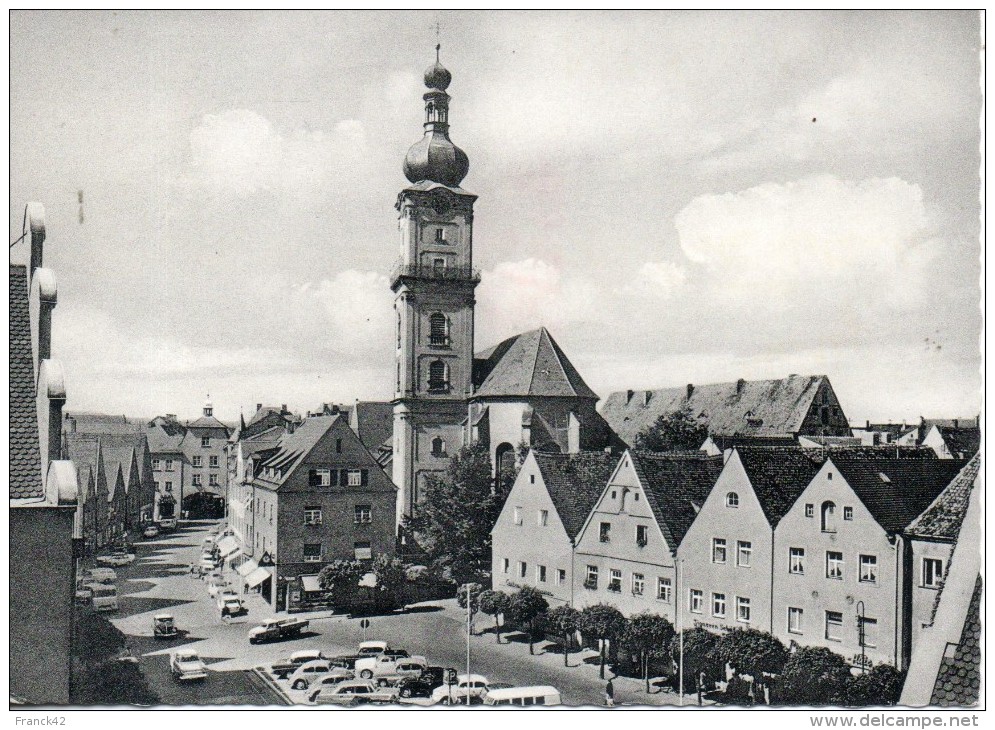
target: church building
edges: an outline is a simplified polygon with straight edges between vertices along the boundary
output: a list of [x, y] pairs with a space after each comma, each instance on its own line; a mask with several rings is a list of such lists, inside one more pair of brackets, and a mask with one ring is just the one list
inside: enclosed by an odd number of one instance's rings
[[393, 404], [392, 476], [398, 488], [397, 519], [413, 514], [429, 479], [444, 472], [450, 457], [466, 442], [487, 442], [496, 471], [513, 469], [519, 445], [560, 453], [622, 447], [620, 440], [594, 408], [598, 399], [545, 328], [517, 335], [474, 355], [474, 292], [481, 279], [473, 264], [473, 207], [477, 197], [460, 186], [469, 170], [469, 158], [449, 137], [449, 88], [452, 74], [437, 60], [426, 72], [424, 137], [408, 150], [402, 170], [410, 183], [398, 196], [400, 259], [390, 279], [395, 298], [396, 336], [396, 371]]

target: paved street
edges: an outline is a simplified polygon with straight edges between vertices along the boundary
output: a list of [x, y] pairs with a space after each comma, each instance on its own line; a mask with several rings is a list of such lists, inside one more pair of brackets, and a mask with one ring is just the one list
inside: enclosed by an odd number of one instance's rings
[[[364, 636], [358, 620], [341, 617], [311, 619], [309, 629], [298, 639], [250, 646], [246, 636], [248, 629], [272, 614], [268, 604], [255, 594], [247, 597], [249, 614], [227, 623], [223, 622], [203, 580], [189, 576], [189, 564], [199, 559], [201, 541], [208, 533], [208, 524], [185, 527], [175, 533], [139, 544], [135, 563], [118, 571], [122, 610], [111, 619], [129, 638], [129, 643], [163, 701], [170, 704], [276, 704], [282, 701], [252, 670], [282, 658], [299, 649], [317, 648], [328, 654], [352, 653]], [[536, 644], [536, 655], [530, 657], [527, 644], [516, 641], [498, 643], [490, 632], [474, 636], [471, 642], [471, 669], [493, 681], [517, 685], [548, 684], [558, 688], [566, 705], [602, 705], [604, 683], [599, 679], [594, 651], [570, 654], [570, 668], [564, 668], [562, 654], [542, 652], [543, 643]], [[465, 616], [452, 600], [412, 606], [406, 613], [372, 618], [365, 638], [381, 639], [437, 664], [465, 670]], [[207, 681], [189, 686], [178, 685], [168, 673], [168, 654], [180, 645], [196, 649], [211, 669]], [[647, 695], [640, 680], [621, 677], [614, 680], [616, 704], [677, 704], [677, 696], [668, 692]], [[152, 616], [164, 610], [173, 614], [180, 629], [189, 633], [181, 639], [163, 643], [152, 638]], [[478, 632], [492, 627], [490, 617], [480, 616], [475, 624]]]

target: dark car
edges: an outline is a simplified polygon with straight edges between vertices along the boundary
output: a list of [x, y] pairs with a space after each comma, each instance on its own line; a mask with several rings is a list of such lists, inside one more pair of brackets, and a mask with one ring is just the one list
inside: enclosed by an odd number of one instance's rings
[[[410, 677], [402, 679], [397, 685], [400, 698], [414, 698], [431, 697], [434, 689], [444, 684], [447, 671], [444, 667], [436, 666], [428, 666], [422, 673], [420, 677], [414, 678]], [[448, 670], [452, 672], [455, 677], [455, 670]]]
[[355, 668], [356, 661], [361, 658], [364, 658], [364, 655], [339, 655], [329, 659], [333, 666], [335, 666], [351, 670]]
[[[420, 680], [431, 682], [433, 688], [442, 685], [445, 681], [446, 669], [440, 666], [430, 666], [423, 670]], [[455, 675], [455, 670], [451, 670], [454, 675]]]

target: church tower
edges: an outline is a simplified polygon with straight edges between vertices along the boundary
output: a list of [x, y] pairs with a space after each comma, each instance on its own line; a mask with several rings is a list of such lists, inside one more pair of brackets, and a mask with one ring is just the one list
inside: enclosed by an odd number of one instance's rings
[[473, 204], [477, 197], [459, 187], [469, 168], [468, 156], [449, 139], [449, 96], [446, 92], [452, 76], [438, 61], [438, 45], [436, 62], [423, 74], [426, 87], [424, 137], [409, 149], [402, 168], [410, 184], [398, 196], [400, 259], [391, 277], [391, 288], [395, 294], [396, 368], [393, 407], [393, 481], [398, 487], [397, 520], [411, 514], [423, 495], [427, 479], [444, 471], [450, 457], [462, 446], [468, 400], [473, 394], [474, 289], [480, 281], [472, 260]]

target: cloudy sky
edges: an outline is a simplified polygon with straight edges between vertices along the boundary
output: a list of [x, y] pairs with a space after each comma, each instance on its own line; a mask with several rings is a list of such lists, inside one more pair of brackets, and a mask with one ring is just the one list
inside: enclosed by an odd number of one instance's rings
[[471, 157], [465, 187], [477, 194], [474, 261], [483, 271], [476, 312], [478, 350], [519, 331], [546, 325], [596, 392], [812, 373], [828, 373], [851, 420], [973, 415], [980, 409], [979, 340], [979, 17], [971, 12], [913, 13], [236, 13], [180, 12], [14, 12], [11, 17], [11, 240], [19, 236], [25, 201], [40, 200], [48, 211], [47, 262], [60, 284], [53, 349], [68, 372], [69, 408], [148, 416], [167, 411], [194, 418], [209, 391], [219, 416], [232, 419], [261, 401], [307, 410], [324, 402], [390, 398], [392, 357], [390, 272], [396, 256], [396, 195], [406, 182], [400, 170], [404, 152], [422, 135], [422, 71], [432, 60], [439, 21], [443, 61], [452, 72], [452, 137]]

